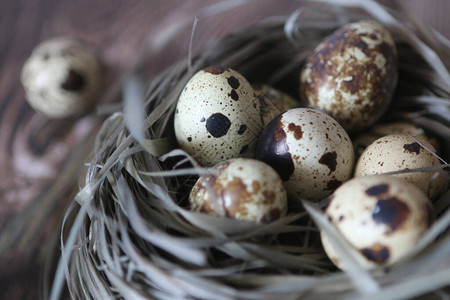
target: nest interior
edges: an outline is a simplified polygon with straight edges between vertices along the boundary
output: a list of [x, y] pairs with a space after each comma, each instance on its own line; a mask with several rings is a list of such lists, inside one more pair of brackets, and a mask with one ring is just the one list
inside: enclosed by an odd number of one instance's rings
[[[143, 107], [121, 111], [112, 114], [105, 122], [98, 136], [85, 184], [74, 200], [80, 207], [73, 205], [67, 214], [75, 216], [68, 238], [63, 241], [62, 263], [69, 290], [74, 299], [140, 299], [149, 298], [172, 299], [176, 298], [199, 299], [299, 299], [326, 299], [330, 297], [352, 299], [393, 299], [409, 297], [449, 295], [445, 289], [450, 277], [450, 238], [448, 231], [450, 220], [450, 195], [449, 191], [434, 202], [438, 219], [405, 260], [390, 267], [367, 271], [355, 264], [351, 271], [338, 271], [325, 255], [320, 242], [319, 231], [329, 225], [319, 206], [290, 200], [288, 216], [269, 224], [258, 224], [190, 212], [187, 206], [187, 196], [200, 171], [190, 157], [176, 147], [173, 130], [173, 114], [178, 96], [185, 84], [195, 72], [209, 65], [224, 65], [239, 71], [251, 82], [267, 83], [298, 98], [300, 72], [306, 58], [321, 40], [341, 25], [354, 20], [375, 18], [384, 23], [394, 35], [399, 57], [399, 80], [394, 99], [389, 109], [380, 122], [392, 120], [407, 120], [417, 124], [440, 140], [442, 161], [450, 159], [450, 86], [440, 72], [447, 70], [450, 59], [439, 54], [450, 47], [436, 40], [439, 49], [426, 43], [412, 30], [359, 7], [312, 6], [307, 7], [308, 14], [295, 13], [286, 17], [267, 20], [207, 45], [197, 53], [175, 64], [149, 82]], [[146, 111], [144, 131], [129, 112]], [[128, 105], [139, 103], [132, 100]]]

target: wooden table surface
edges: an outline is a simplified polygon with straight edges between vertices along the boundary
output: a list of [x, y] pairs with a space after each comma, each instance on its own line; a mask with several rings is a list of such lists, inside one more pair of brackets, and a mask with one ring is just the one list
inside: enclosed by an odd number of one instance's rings
[[[193, 18], [198, 10], [206, 1], [158, 0], [76, 0], [1, 0], [0, 5], [0, 168], [0, 249], [0, 299], [38, 299], [42, 297], [43, 273], [49, 244], [55, 249], [58, 237], [54, 233], [61, 221], [61, 213], [70, 201], [77, 184], [77, 173], [82, 167], [83, 157], [76, 157], [74, 153], [79, 150], [89, 132], [95, 132], [103, 118], [93, 114], [80, 119], [54, 120], [32, 110], [26, 102], [20, 80], [21, 67], [33, 48], [41, 41], [54, 36], [70, 35], [97, 48], [107, 67], [107, 83], [112, 84], [118, 81], [125, 70], [135, 61], [137, 53], [145, 41], [183, 18]], [[406, 5], [421, 21], [432, 26], [449, 39], [450, 28], [447, 14], [450, 10], [450, 0], [410, 0]], [[215, 26], [199, 29], [196, 33], [196, 41], [204, 41], [213, 36], [225, 34], [224, 25], [229, 31], [279, 8], [268, 0], [259, 3], [253, 13], [238, 13], [221, 17]], [[152, 76], [187, 53], [188, 38], [175, 38], [147, 67], [146, 74]], [[71, 176], [61, 177], [68, 168], [74, 168]], [[295, 7], [297, 1], [287, 1], [282, 4]], [[56, 188], [54, 182], [63, 183]], [[220, 3], [215, 0], [207, 3]], [[111, 101], [118, 100], [110, 97]]]

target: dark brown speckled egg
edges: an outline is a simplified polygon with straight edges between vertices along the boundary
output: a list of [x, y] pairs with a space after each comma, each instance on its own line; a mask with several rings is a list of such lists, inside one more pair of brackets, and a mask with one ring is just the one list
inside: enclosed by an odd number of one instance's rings
[[259, 139], [256, 152], [256, 158], [272, 166], [279, 174], [284, 183], [289, 196], [293, 198], [303, 198], [311, 200], [319, 200], [331, 194], [338, 186], [351, 177], [354, 163], [354, 152], [350, 138], [338, 122], [326, 114], [317, 110], [306, 108], [294, 108], [274, 118], [264, 130]]
[[[366, 148], [359, 158], [356, 165], [355, 172], [355, 177], [370, 175], [379, 174], [407, 169], [411, 169], [433, 167], [441, 165], [440, 160], [434, 155], [435, 149], [430, 143], [423, 139], [418, 139], [405, 135], [387, 135], [376, 140]], [[413, 184], [423, 191], [428, 197], [434, 198], [442, 193], [446, 189], [448, 177], [445, 171], [440, 170], [434, 171], [412, 172], [392, 175], [400, 177]]]
[[314, 51], [308, 59], [301, 75], [301, 99], [308, 105], [325, 111], [332, 116], [349, 132], [357, 132], [374, 123], [384, 114], [394, 94], [398, 75], [396, 47], [390, 34], [382, 25], [374, 21], [361, 21], [348, 24], [328, 36]]
[[211, 66], [196, 73], [187, 83], [179, 97], [175, 113], [174, 125], [176, 137], [180, 147], [193, 156], [201, 165], [210, 166], [228, 159], [245, 156], [252, 156], [250, 149], [254, 149], [258, 137], [263, 128], [260, 113], [260, 105], [249, 82], [235, 70], [219, 66]]
[[202, 175], [196, 183], [191, 191], [189, 199], [191, 206], [191, 210], [205, 213], [213, 215], [223, 215], [230, 218], [266, 223], [277, 220], [285, 215], [287, 210], [287, 199], [286, 192], [281, 180], [276, 172], [269, 166], [257, 160], [244, 158], [238, 158], [222, 162], [216, 165], [206, 174]]
[[26, 98], [28, 102], [34, 109], [54, 118], [63, 118], [84, 113], [96, 104], [102, 88], [102, 81], [103, 76], [99, 59], [92, 49], [85, 45], [75, 40], [65, 37], [58, 37], [44, 41], [35, 48], [31, 56], [25, 61], [21, 75], [21, 80], [26, 93]]
[[[328, 219], [358, 253], [357, 259], [363, 267], [369, 269], [379, 266], [392, 264], [400, 259], [416, 244], [432, 223], [434, 219], [434, 213], [431, 203], [420, 189], [400, 178], [384, 175], [374, 175], [355, 178], [346, 182], [333, 193], [332, 199], [326, 210]], [[328, 236], [322, 231], [322, 243], [329, 258], [340, 268], [344, 271], [347, 267], [336, 251]]]
[[356, 154], [358, 158], [364, 150], [366, 148], [376, 140], [384, 136], [389, 135], [411, 135], [420, 140], [424, 140], [431, 143], [435, 149], [439, 152], [440, 146], [438, 140], [432, 136], [428, 135], [424, 130], [424, 129], [415, 124], [409, 122], [403, 121], [396, 121], [396, 122], [376, 124], [368, 130], [360, 133], [360, 134], [353, 138], [353, 143]]

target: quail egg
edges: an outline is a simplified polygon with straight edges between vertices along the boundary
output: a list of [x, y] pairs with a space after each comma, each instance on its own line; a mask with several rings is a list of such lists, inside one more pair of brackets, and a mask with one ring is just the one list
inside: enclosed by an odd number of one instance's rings
[[256, 151], [256, 158], [272, 166], [278, 173], [283, 181], [289, 196], [295, 198], [303, 198], [311, 200], [319, 200], [329, 195], [342, 183], [351, 177], [354, 163], [354, 153], [351, 141], [344, 129], [331, 117], [324, 113], [317, 110], [306, 108], [294, 108], [276, 117], [269, 123], [260, 136]]
[[180, 147], [189, 153], [202, 165], [209, 166], [228, 159], [245, 156], [254, 156], [249, 150], [253, 148], [263, 127], [260, 112], [260, 105], [249, 82], [240, 74], [234, 70], [220, 66], [210, 66], [196, 73], [187, 83], [179, 97], [175, 113], [174, 125], [176, 138]]
[[256, 96], [260, 103], [261, 112], [261, 116], [263, 120], [263, 125], [266, 126], [273, 118], [282, 113], [292, 108], [300, 107], [300, 103], [293, 98], [287, 94], [280, 91], [268, 85], [264, 84], [252, 84]]
[[[431, 144], [424, 140], [419, 141], [412, 137], [404, 135], [388, 135], [378, 139], [366, 148], [359, 158], [356, 165], [355, 172], [355, 177], [378, 174], [395, 171], [410, 169], [439, 166], [441, 161], [434, 155], [435, 149]], [[402, 178], [416, 186], [429, 197], [433, 198], [440, 194], [445, 188], [447, 184], [447, 177], [444, 171], [432, 171], [412, 172], [392, 175]]]
[[236, 219], [266, 223], [276, 220], [285, 215], [287, 210], [287, 199], [286, 192], [281, 180], [276, 172], [269, 166], [257, 160], [245, 158], [237, 158], [222, 162], [214, 166], [211, 171], [201, 176], [192, 189], [189, 198], [192, 210], [213, 215], [222, 215], [227, 217]]
[[423, 129], [413, 123], [402, 121], [397, 122], [377, 124], [369, 130], [358, 135], [353, 141], [353, 145], [357, 155], [359, 157], [366, 147], [373, 143], [376, 140], [381, 137], [388, 135], [396, 134], [405, 135], [410, 135], [420, 140], [424, 140], [430, 142], [437, 151], [439, 147], [438, 141], [434, 138], [427, 135]]
[[27, 101], [34, 109], [54, 118], [62, 118], [82, 113], [93, 106], [96, 102], [101, 90], [102, 80], [101, 67], [97, 56], [86, 46], [76, 41], [69, 38], [60, 37], [45, 41], [38, 45], [24, 64], [22, 71], [21, 78], [25, 91]]
[[[358, 253], [357, 259], [363, 267], [369, 269], [379, 266], [392, 264], [402, 258], [419, 240], [434, 220], [433, 206], [423, 192], [413, 185], [400, 178], [386, 175], [374, 175], [351, 179], [345, 183], [334, 192], [330, 203], [326, 210], [326, 214], [332, 224]], [[347, 267], [336, 251], [327, 234], [321, 231], [322, 243], [325, 251], [334, 264], [344, 271]]]
[[396, 47], [390, 33], [380, 24], [374, 21], [361, 21], [347, 24], [330, 35], [320, 44], [316, 48], [307, 60], [306, 64], [301, 74], [301, 99], [309, 106], [324, 110], [333, 117], [349, 132], [356, 132], [374, 123], [384, 114], [393, 96], [396, 85], [398, 75]]

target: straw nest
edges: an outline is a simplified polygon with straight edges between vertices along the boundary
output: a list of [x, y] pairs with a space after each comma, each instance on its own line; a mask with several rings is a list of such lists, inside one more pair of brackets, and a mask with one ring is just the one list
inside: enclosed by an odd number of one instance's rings
[[[53, 288], [53, 297], [59, 294], [64, 278], [73, 299], [142, 299], [147, 298], [176, 299], [299, 299], [395, 299], [434, 295], [438, 299], [448, 294], [445, 289], [450, 281], [450, 195], [449, 191], [434, 202], [438, 219], [404, 260], [390, 267], [367, 271], [363, 269], [347, 254], [352, 267], [347, 273], [337, 270], [325, 255], [320, 243], [319, 230], [335, 232], [323, 213], [323, 206], [305, 202], [291, 202], [287, 216], [270, 224], [258, 224], [190, 212], [186, 200], [190, 188], [199, 174], [205, 172], [184, 152], [176, 148], [173, 130], [173, 114], [180, 90], [195, 72], [209, 65], [224, 65], [237, 70], [252, 82], [265, 82], [298, 97], [299, 74], [305, 59], [324, 37], [347, 22], [363, 19], [376, 19], [387, 27], [394, 36], [399, 54], [399, 80], [394, 101], [382, 120], [408, 120], [421, 126], [441, 141], [442, 169], [448, 168], [450, 133], [450, 42], [432, 30], [422, 26], [406, 15], [388, 10], [371, 1], [339, 1], [339, 6], [307, 4], [287, 17], [267, 20], [211, 44], [166, 70], [150, 81], [144, 94], [136, 77], [130, 77], [124, 84], [124, 110], [113, 113], [105, 122], [99, 133], [85, 182], [66, 214], [74, 217], [74, 221], [66, 224], [68, 235], [63, 239], [61, 260]], [[347, 243], [337, 234], [336, 239], [341, 241], [340, 251], [346, 251]]]

